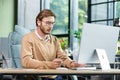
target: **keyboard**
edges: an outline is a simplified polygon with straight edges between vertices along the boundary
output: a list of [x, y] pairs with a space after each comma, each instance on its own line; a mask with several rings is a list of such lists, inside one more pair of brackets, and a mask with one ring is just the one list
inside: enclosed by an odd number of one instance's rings
[[94, 67], [77, 67], [76, 70], [96, 70], [98, 68]]
[[56, 70], [68, 70], [68, 68], [63, 67], [60, 67], [56, 68]]
[[[71, 69], [78, 70], [96, 70], [98, 68], [94, 67], [76, 67], [78, 68], [73, 68]], [[56, 70], [68, 70], [68, 68], [63, 67], [60, 67], [56, 68]]]

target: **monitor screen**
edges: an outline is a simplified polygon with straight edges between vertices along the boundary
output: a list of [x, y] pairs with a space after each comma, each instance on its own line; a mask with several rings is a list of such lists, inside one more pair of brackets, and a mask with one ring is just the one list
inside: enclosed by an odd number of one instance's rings
[[111, 63], [115, 61], [115, 56], [117, 48], [117, 45], [119, 33], [119, 27], [108, 26], [104, 25], [96, 24], [84, 23], [83, 26], [81, 40], [80, 45], [80, 49], [79, 54], [78, 63], [99, 63], [99, 60], [97, 54], [95, 53], [95, 49], [104, 49], [106, 52], [109, 62]]

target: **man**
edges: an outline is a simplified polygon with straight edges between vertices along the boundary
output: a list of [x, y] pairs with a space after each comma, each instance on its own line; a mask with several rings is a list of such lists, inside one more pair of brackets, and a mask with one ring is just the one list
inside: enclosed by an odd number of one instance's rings
[[68, 68], [83, 66], [85, 65], [83, 64], [79, 64], [76, 62], [70, 59], [66, 54], [61, 48], [59, 41], [55, 36], [53, 36], [50, 34], [52, 30], [53, 26], [54, 25], [56, 16], [55, 15], [52, 11], [48, 9], [45, 9], [41, 11], [36, 18], [36, 25], [37, 27], [35, 31], [33, 32], [31, 32], [23, 37], [22, 42], [22, 64], [24, 68], [42, 69], [55, 69], [61, 66], [64, 66]]

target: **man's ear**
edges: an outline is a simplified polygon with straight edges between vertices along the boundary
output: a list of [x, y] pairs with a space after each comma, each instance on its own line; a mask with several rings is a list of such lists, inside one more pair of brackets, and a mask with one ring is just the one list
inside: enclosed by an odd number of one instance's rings
[[42, 24], [40, 22], [42, 21], [37, 20], [38, 27], [39, 26]]
[[40, 22], [38, 22], [38, 26], [40, 26]]

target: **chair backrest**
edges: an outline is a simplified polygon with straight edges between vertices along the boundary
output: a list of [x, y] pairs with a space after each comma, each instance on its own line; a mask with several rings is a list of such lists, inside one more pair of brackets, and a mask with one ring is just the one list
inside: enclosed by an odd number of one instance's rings
[[11, 60], [11, 68], [22, 68], [21, 59], [21, 43], [22, 37], [26, 34], [30, 32], [31, 31], [23, 27], [16, 25], [15, 26], [15, 31], [10, 33], [8, 37], [8, 42], [9, 48], [8, 52]]

